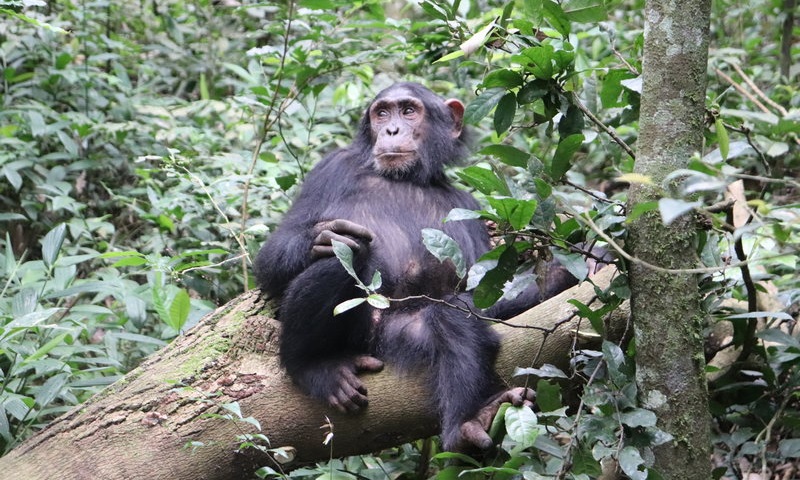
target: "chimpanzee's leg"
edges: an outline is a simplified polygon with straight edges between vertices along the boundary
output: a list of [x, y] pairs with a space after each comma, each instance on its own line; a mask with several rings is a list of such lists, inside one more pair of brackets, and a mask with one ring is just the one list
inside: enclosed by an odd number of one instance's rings
[[378, 371], [383, 364], [375, 358], [367, 355], [372, 325], [368, 307], [361, 306], [334, 317], [333, 312], [335, 306], [346, 300], [359, 297], [363, 295], [336, 258], [325, 258], [318, 260], [292, 281], [284, 295], [280, 308], [279, 317], [282, 321], [279, 356], [284, 367], [295, 382], [311, 396], [327, 401], [330, 405], [342, 411], [355, 411], [367, 405], [366, 389], [356, 375], [360, 371]]
[[494, 370], [494, 364], [499, 347], [499, 337], [486, 323], [455, 308], [436, 304], [429, 304], [387, 312], [381, 318], [379, 352], [386, 361], [405, 370], [420, 369], [430, 374], [431, 393], [436, 401], [441, 421], [443, 448], [450, 450], [457, 448], [461, 439], [460, 428], [463, 423], [473, 417], [484, 405], [486, 401], [503, 388]]

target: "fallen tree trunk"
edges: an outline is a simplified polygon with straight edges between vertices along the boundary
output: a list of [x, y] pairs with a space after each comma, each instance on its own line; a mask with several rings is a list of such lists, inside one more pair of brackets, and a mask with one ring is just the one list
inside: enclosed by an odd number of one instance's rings
[[[220, 405], [237, 401], [244, 416], [257, 418], [272, 447], [292, 446], [299, 463], [374, 451], [438, 433], [438, 426], [431, 410], [431, 402], [418, 378], [398, 376], [389, 368], [380, 373], [365, 376], [371, 402], [365, 413], [345, 416], [303, 395], [286, 377], [277, 363], [276, 335], [279, 324], [264, 314], [265, 305], [256, 290], [242, 295], [211, 314], [198, 325], [110, 387], [62, 417], [0, 459], [2, 477], [18, 480], [65, 479], [176, 480], [248, 478], [257, 467], [274, 464], [265, 454], [236, 454], [238, 434], [259, 432], [250, 424], [207, 415], [227, 412]], [[587, 322], [580, 323], [567, 299], [574, 298], [588, 304], [595, 295], [592, 284], [583, 283], [497, 327], [504, 339], [497, 369], [508, 380], [516, 366], [530, 366], [532, 360], [564, 366], [572, 349], [596, 342], [599, 336], [589, 333]], [[607, 267], [592, 279], [599, 286], [605, 289], [615, 272]], [[332, 445], [323, 445], [326, 415], [335, 427]], [[625, 328], [627, 315], [618, 315], [609, 326], [613, 331]], [[187, 448], [189, 442], [203, 442], [201, 447]]]

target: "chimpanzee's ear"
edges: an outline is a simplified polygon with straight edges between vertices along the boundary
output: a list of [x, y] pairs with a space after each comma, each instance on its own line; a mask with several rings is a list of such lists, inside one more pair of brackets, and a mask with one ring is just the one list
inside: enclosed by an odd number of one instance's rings
[[460, 100], [456, 99], [447, 99], [444, 103], [450, 110], [454, 120], [454, 127], [452, 133], [453, 138], [458, 138], [461, 134], [463, 127], [463, 119], [465, 108], [464, 104]]

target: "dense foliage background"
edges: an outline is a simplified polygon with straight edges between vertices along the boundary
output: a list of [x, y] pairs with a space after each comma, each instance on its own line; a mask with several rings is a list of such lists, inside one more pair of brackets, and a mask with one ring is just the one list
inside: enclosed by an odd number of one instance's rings
[[[687, 171], [674, 172], [663, 201], [624, 210], [627, 183], [649, 181], [631, 175], [637, 134], [642, 38], [641, 1], [563, 0], [416, 2], [313, 0], [270, 3], [87, 0], [80, 2], [0, 1], [0, 361], [0, 450], [6, 452], [54, 418], [108, 385], [215, 307], [254, 285], [249, 261], [286, 209], [305, 172], [325, 153], [348, 142], [367, 99], [396, 80], [417, 80], [444, 96], [465, 99], [475, 135], [476, 164], [451, 173], [487, 206], [480, 215], [495, 222], [505, 242], [472, 278], [488, 270], [475, 295], [487, 303], [535, 278], [517, 265], [556, 255], [581, 276], [582, 260], [563, 248], [584, 238], [623, 245], [627, 219], [657, 209], [666, 221], [691, 211], [702, 224], [696, 254], [706, 267], [702, 285], [707, 312], [716, 476], [740, 479], [754, 471], [766, 478], [792, 478], [800, 452], [800, 338], [796, 324], [800, 294], [797, 271], [800, 218], [797, 174], [800, 167], [800, 112], [797, 9], [794, 0], [714, 1], [708, 75], [706, 145]], [[637, 407], [633, 370], [634, 346], [606, 343], [601, 352], [573, 352], [573, 371], [538, 370], [539, 417], [517, 410], [506, 412], [507, 435], [498, 456], [454, 467], [443, 454], [426, 463], [427, 444], [408, 445], [375, 457], [358, 457], [292, 473], [293, 477], [357, 478], [414, 478], [420, 471], [448, 479], [468, 469], [481, 478], [596, 478], [604, 461], [614, 459], [629, 478], [656, 478], [649, 448], [667, 440], [651, 412]], [[598, 305], [578, 307], [594, 326], [627, 296], [623, 275]], [[555, 379], [578, 375], [590, 382], [578, 401], [570, 401]], [[735, 211], [725, 202], [727, 190], [749, 208]]]

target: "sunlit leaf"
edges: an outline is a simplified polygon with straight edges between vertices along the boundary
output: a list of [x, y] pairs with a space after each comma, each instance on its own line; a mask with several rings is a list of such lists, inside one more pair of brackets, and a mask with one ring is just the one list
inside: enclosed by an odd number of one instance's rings
[[505, 419], [506, 429], [509, 437], [519, 444], [528, 447], [533, 445], [541, 430], [538, 424], [538, 420], [536, 415], [530, 407], [524, 406], [518, 407], [511, 405], [505, 412]]
[[729, 139], [727, 131], [721, 118], [717, 117], [715, 120], [715, 126], [717, 138], [719, 148], [721, 157], [723, 160], [727, 160], [729, 152]]
[[683, 215], [692, 211], [696, 208], [701, 206], [701, 202], [697, 201], [693, 201], [691, 202], [683, 200], [670, 198], [663, 198], [658, 201], [659, 211], [662, 217], [662, 220], [665, 225], [669, 225], [676, 219]]
[[178, 332], [182, 328], [188, 318], [191, 307], [190, 306], [190, 298], [188, 292], [184, 289], [180, 289], [175, 296], [170, 306], [169, 315], [169, 326]]
[[435, 256], [441, 263], [450, 260], [456, 268], [456, 273], [459, 278], [463, 278], [466, 274], [466, 262], [460, 247], [456, 241], [439, 229], [426, 228], [421, 230], [423, 243], [429, 252]]
[[618, 457], [620, 467], [629, 478], [633, 480], [646, 480], [648, 476], [648, 473], [644, 465], [644, 462], [638, 449], [629, 445], [628, 447], [623, 448]]
[[506, 88], [491, 88], [485, 90], [475, 99], [468, 104], [465, 110], [464, 117], [464, 122], [470, 124], [476, 124], [490, 112], [507, 93]]
[[584, 23], [593, 23], [603, 21], [607, 19], [607, 14], [603, 0], [563, 0], [561, 6], [567, 18], [572, 21]]
[[466, 41], [461, 44], [460, 48], [463, 53], [468, 56], [478, 50], [485, 42], [487, 38], [496, 25], [495, 21], [492, 21], [476, 33]]
[[366, 301], [366, 298], [356, 298], [352, 299], [339, 303], [334, 309], [333, 314], [335, 316], [339, 315], [360, 305]]
[[378, 294], [370, 294], [366, 299], [367, 303], [375, 308], [382, 309], [386, 309], [390, 307], [390, 303], [389, 299], [382, 295]]
[[66, 236], [66, 224], [62, 223], [51, 230], [46, 234], [42, 242], [42, 259], [47, 267], [51, 267], [54, 265]]

